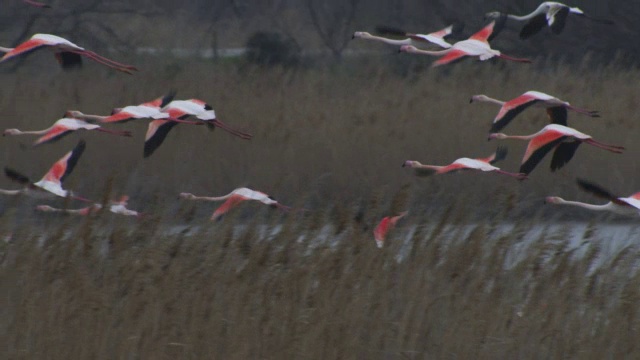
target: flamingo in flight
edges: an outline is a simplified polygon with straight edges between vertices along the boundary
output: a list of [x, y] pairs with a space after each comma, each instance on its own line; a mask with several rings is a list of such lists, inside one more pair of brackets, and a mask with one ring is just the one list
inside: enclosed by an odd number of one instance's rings
[[387, 44], [400, 46], [403, 45], [409, 45], [418, 46], [430, 43], [433, 43], [443, 48], [450, 48], [452, 45], [444, 40], [444, 38], [454, 33], [460, 32], [464, 26], [463, 24], [459, 23], [457, 24], [453, 24], [441, 30], [427, 34], [420, 34], [410, 33], [400, 29], [380, 26], [376, 28], [376, 33], [407, 37], [404, 39], [393, 39], [372, 35], [367, 32], [355, 32], [352, 37], [353, 39], [358, 38], [383, 42]]
[[51, 6], [47, 4], [31, 0], [21, 0], [25, 3], [35, 7], [44, 8], [51, 8]]
[[571, 14], [592, 20], [593, 21], [606, 24], [614, 24], [611, 20], [595, 18], [587, 15], [580, 9], [576, 7], [572, 7], [558, 2], [543, 2], [531, 13], [523, 16], [519, 16], [510, 14], [504, 14], [496, 11], [485, 14], [487, 18], [497, 18], [506, 15], [507, 19], [512, 19], [518, 21], [526, 21], [525, 26], [521, 29], [520, 36], [521, 39], [526, 39], [538, 33], [546, 26], [550, 27], [553, 34], [558, 34], [562, 32], [565, 26], [567, 17]]
[[388, 216], [383, 218], [375, 228], [373, 232], [375, 241], [378, 248], [382, 248], [388, 232], [395, 227], [397, 222], [409, 213], [405, 211], [396, 216]]
[[424, 165], [417, 161], [409, 160], [405, 161], [401, 166], [412, 168], [417, 176], [428, 176], [436, 174], [436, 175], [465, 170], [476, 170], [486, 172], [495, 172], [514, 177], [520, 180], [526, 179], [526, 175], [521, 173], [519, 174], [512, 173], [500, 170], [501, 169], [492, 165], [506, 158], [507, 152], [507, 148], [499, 146], [495, 153], [488, 157], [475, 159], [467, 158], [461, 158], [446, 166], [428, 165]]
[[589, 135], [580, 132], [572, 128], [557, 124], [549, 124], [536, 133], [530, 135], [520, 136], [512, 136], [501, 133], [493, 133], [489, 135], [489, 139], [511, 139], [528, 140], [529, 144], [524, 155], [520, 169], [520, 172], [528, 175], [544, 157], [549, 152], [555, 148], [551, 163], [551, 170], [554, 171], [561, 168], [571, 160], [580, 144], [585, 143], [615, 153], [622, 153], [625, 148], [620, 146], [604, 144], [595, 140]]
[[634, 194], [628, 197], [619, 197], [612, 194], [600, 186], [582, 179], [577, 179], [577, 183], [583, 190], [591, 193], [598, 197], [609, 200], [607, 204], [599, 205], [591, 204], [573, 201], [568, 201], [561, 198], [552, 196], [545, 199], [546, 203], [568, 205], [582, 207], [590, 210], [603, 211], [610, 211], [618, 214], [627, 215], [640, 215], [640, 192]]
[[122, 64], [106, 58], [91, 51], [85, 49], [61, 37], [48, 34], [35, 34], [28, 40], [13, 48], [0, 47], [0, 52], [5, 52], [4, 56], [0, 59], [0, 63], [20, 55], [29, 53], [38, 49], [45, 47], [52, 48], [57, 59], [64, 69], [80, 66], [82, 62], [81, 57], [86, 57], [101, 64], [129, 74], [138, 69], [134, 66]]
[[497, 57], [512, 61], [530, 63], [532, 60], [511, 57], [504, 54], [497, 50], [491, 48], [489, 43], [497, 34], [504, 24], [505, 18], [501, 18], [490, 23], [484, 28], [473, 35], [468, 39], [454, 43], [450, 48], [437, 51], [421, 50], [411, 45], [405, 45], [401, 46], [399, 51], [402, 52], [435, 56], [442, 56], [437, 60], [431, 66], [438, 66], [451, 63], [467, 56], [477, 56], [482, 61]]
[[10, 135], [43, 135], [33, 143], [34, 146], [53, 142], [58, 140], [74, 131], [81, 130], [94, 130], [120, 136], [131, 136], [130, 131], [117, 131], [105, 129], [97, 125], [88, 123], [83, 120], [66, 117], [56, 121], [52, 126], [46, 129], [37, 131], [22, 131], [18, 129], [7, 129], [3, 132], [3, 136]]
[[272, 197], [264, 193], [247, 188], [237, 188], [227, 195], [216, 197], [199, 197], [189, 193], [180, 193], [179, 196], [184, 199], [193, 200], [218, 201], [226, 200], [219, 208], [215, 210], [210, 220], [216, 220], [243, 201], [252, 200], [257, 201], [274, 208], [278, 208], [284, 210], [290, 210], [290, 207], [281, 204]]
[[[46, 205], [37, 205], [36, 210], [44, 212], [61, 212], [71, 214], [86, 216], [93, 215], [104, 207], [100, 204], [96, 203], [87, 207], [76, 209], [64, 209], [56, 208]], [[142, 217], [142, 214], [136, 211], [132, 210], [126, 208], [129, 197], [124, 194], [120, 199], [109, 202], [109, 211], [113, 213], [128, 216]]]
[[24, 193], [38, 197], [49, 197], [53, 195], [61, 197], [68, 197], [83, 201], [88, 202], [89, 200], [73, 195], [71, 191], [63, 190], [62, 184], [66, 178], [73, 170], [77, 162], [84, 151], [86, 145], [84, 140], [80, 140], [76, 146], [69, 152], [56, 162], [53, 165], [40, 181], [33, 183], [29, 178], [10, 168], [5, 167], [5, 173], [10, 179], [26, 186], [19, 190], [6, 190], [0, 189], [0, 193], [7, 195], [16, 195]]
[[485, 95], [475, 95], [471, 97], [470, 103], [477, 102], [490, 102], [501, 106], [500, 110], [493, 121], [490, 133], [494, 133], [500, 131], [510, 123], [515, 117], [526, 109], [531, 106], [546, 108], [549, 119], [551, 123], [567, 126], [567, 110], [571, 110], [591, 117], [600, 117], [599, 112], [573, 107], [570, 103], [544, 93], [536, 91], [528, 91], [523, 94], [515, 98], [505, 102], [491, 98]]
[[183, 123], [197, 125], [201, 125], [203, 122], [188, 121], [175, 118], [168, 113], [161, 111], [163, 107], [172, 102], [176, 92], [173, 91], [166, 95], [140, 105], [130, 106], [113, 109], [112, 115], [108, 116], [90, 115], [74, 110], [67, 113], [75, 118], [104, 123], [122, 123], [137, 119], [152, 119], [148, 126], [145, 136], [144, 153], [145, 158], [151, 155], [162, 143], [172, 128], [179, 123]]
[[[206, 124], [209, 129], [213, 130], [218, 127], [234, 135], [246, 140], [250, 140], [253, 135], [236, 130], [216, 118], [215, 112], [210, 105], [201, 100], [193, 99], [188, 100], [176, 100], [169, 102], [166, 106], [162, 107], [162, 111], [169, 114], [170, 118], [183, 120], [193, 115], [199, 120], [198, 124]], [[176, 124], [166, 123], [161, 123], [153, 124], [153, 123], [148, 126], [156, 125], [158, 128], [156, 132], [157, 136], [147, 138], [145, 142], [144, 157], [150, 156], [160, 145], [169, 131]]]
[[218, 127], [234, 135], [243, 139], [248, 140], [252, 138], [252, 135], [247, 133], [242, 132], [235, 129], [218, 120], [212, 106], [201, 100], [195, 99], [191, 99], [187, 100], [176, 100], [172, 101], [162, 108], [163, 112], [169, 113], [172, 118], [183, 119], [190, 116], [194, 116], [206, 124], [208, 128], [212, 130]]

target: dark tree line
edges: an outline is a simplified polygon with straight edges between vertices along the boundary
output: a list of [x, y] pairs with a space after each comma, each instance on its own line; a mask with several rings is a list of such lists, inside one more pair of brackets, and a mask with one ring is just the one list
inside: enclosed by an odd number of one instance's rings
[[[169, 0], [48, 0], [53, 8], [46, 10], [30, 8], [18, 0], [4, 0], [0, 14], [1, 45], [8, 46], [26, 38], [36, 32], [46, 32], [68, 37], [79, 43], [90, 43], [95, 47], [131, 47], [146, 43], [144, 33], [131, 36], [126, 32], [128, 21], [148, 21], [150, 30], [157, 24], [184, 19], [186, 26], [197, 24], [202, 41], [199, 46], [210, 48], [227, 47], [228, 23], [238, 23], [245, 41], [258, 32], [275, 32], [304, 51], [311, 52], [323, 49], [337, 59], [351, 46], [350, 35], [355, 30], [371, 31], [379, 24], [401, 27], [413, 32], [430, 32], [457, 20], [466, 23], [465, 35], [469, 35], [485, 23], [484, 13], [495, 10], [524, 15], [536, 8], [541, 0], [501, 0], [489, 2], [484, 1], [442, 0], [423, 1], [409, 0], [270, 0], [259, 1], [237, 0], [195, 0], [184, 2]], [[496, 47], [515, 49], [523, 56], [549, 55], [578, 61], [588, 51], [607, 60], [621, 53], [634, 62], [640, 62], [640, 1], [608, 0], [566, 1], [570, 5], [579, 7], [590, 15], [615, 21], [613, 26], [592, 23], [580, 18], [570, 19], [564, 33], [559, 36], [544, 32], [527, 41], [518, 40], [517, 34], [520, 24], [512, 23], [498, 39]]]

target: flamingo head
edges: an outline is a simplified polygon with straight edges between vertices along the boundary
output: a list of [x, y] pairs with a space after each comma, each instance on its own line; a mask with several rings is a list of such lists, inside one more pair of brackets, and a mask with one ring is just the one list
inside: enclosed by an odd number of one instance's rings
[[501, 14], [501, 13], [497, 11], [493, 11], [485, 14], [485, 20], [494, 20], [500, 18]]
[[421, 165], [421, 163], [417, 161], [410, 160], [406, 160], [402, 165], [402, 167], [406, 167], [415, 168]]
[[46, 205], [38, 205], [36, 208], [36, 210], [46, 212], [51, 212], [56, 210], [50, 206]]
[[481, 95], [473, 95], [470, 99], [469, 103], [485, 101], [487, 101], [488, 97], [485, 95], [479, 94]]
[[352, 39], [359, 38], [372, 37], [370, 36], [372, 35], [367, 32], [354, 32], [352, 36]]
[[554, 204], [560, 204], [562, 201], [563, 200], [559, 197], [551, 196], [545, 198], [545, 203]]
[[83, 115], [85, 115], [81, 112], [76, 110], [69, 110], [65, 112], [64, 117], [67, 118], [79, 118]]
[[188, 199], [194, 199], [195, 197], [196, 196], [190, 193], [183, 193], [185, 192], [179, 194], [180, 199], [181, 198]]
[[410, 45], [402, 45], [399, 50], [399, 52], [406, 52], [410, 53], [415, 51], [418, 49], [414, 46]]
[[122, 108], [115, 108], [113, 109], [112, 110], [111, 115], [114, 115], [121, 112], [122, 110]]
[[492, 133], [488, 135], [488, 140], [497, 139], [502, 140], [507, 138], [507, 135], [502, 133]]
[[13, 129], [8, 129], [4, 130], [3, 135], [3, 136], [10, 135], [18, 135], [20, 134], [20, 130], [11, 128]]

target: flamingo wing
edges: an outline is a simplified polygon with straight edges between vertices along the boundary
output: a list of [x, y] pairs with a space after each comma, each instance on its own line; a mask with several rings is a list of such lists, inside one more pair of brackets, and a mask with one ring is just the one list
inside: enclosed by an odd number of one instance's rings
[[46, 134], [36, 140], [33, 145], [35, 146], [43, 144], [48, 143], [54, 142], [71, 133], [73, 130], [61, 125], [54, 125]]
[[66, 178], [73, 170], [77, 162], [84, 151], [86, 146], [86, 142], [84, 140], [80, 140], [73, 150], [72, 150], [66, 154], [53, 165], [45, 175], [42, 180], [48, 181], [61, 184]]
[[468, 39], [476, 40], [484, 42], [489, 42], [497, 36], [504, 26], [507, 20], [507, 16], [505, 14], [501, 14], [499, 17], [487, 25], [482, 29], [474, 34]]
[[616, 204], [621, 205], [629, 206], [629, 204], [621, 200], [616, 196], [611, 193], [607, 190], [600, 186], [594, 183], [578, 178], [576, 180], [578, 184], [581, 189], [594, 195], [601, 198], [606, 199]]
[[100, 122], [105, 123], [126, 122], [137, 118], [136, 116], [126, 111], [120, 111], [105, 118]]
[[452, 63], [453, 62], [461, 59], [466, 56], [467, 56], [467, 53], [461, 50], [455, 49], [449, 52], [434, 62], [432, 66], [438, 66]]
[[82, 59], [81, 55], [72, 52], [64, 51], [60, 51], [55, 53], [55, 57], [64, 70], [70, 70], [68, 69], [78, 68], [82, 67]]
[[23, 185], [27, 185], [32, 184], [31, 180], [26, 176], [8, 167], [4, 167], [5, 174], [6, 176], [13, 181], [14, 181]]
[[528, 175], [538, 164], [542, 160], [546, 154], [565, 140], [567, 136], [557, 131], [547, 131], [530, 140], [523, 159], [519, 172]]
[[564, 6], [560, 6], [562, 7], [552, 8], [547, 16], [547, 20], [552, 32], [555, 34], [561, 33], [565, 26], [567, 17], [568, 17], [571, 8]]
[[220, 217], [231, 209], [236, 206], [241, 202], [245, 200], [246, 200], [246, 198], [242, 196], [234, 194], [225, 201], [220, 207], [216, 209], [212, 215], [211, 220], [214, 220]]
[[547, 20], [546, 13], [542, 13], [537, 15], [528, 21], [522, 29], [519, 35], [521, 39], [527, 39], [541, 31], [547, 24]]
[[146, 135], [143, 153], [144, 158], [151, 156], [155, 151], [162, 143], [170, 131], [174, 126], [178, 124], [177, 122], [164, 120], [154, 120], [149, 123], [148, 128]]
[[492, 165], [506, 158], [508, 151], [507, 147], [503, 146], [499, 146], [496, 150], [497, 151], [490, 156], [486, 158], [475, 159], [477, 160], [488, 163]]
[[488, 131], [491, 133], [495, 133], [500, 131], [510, 123], [514, 118], [525, 110], [529, 107], [540, 101], [540, 100], [532, 96], [526, 95], [522, 95], [505, 103], [501, 108], [499, 112], [494, 120], [491, 129]]
[[573, 142], [564, 142], [559, 145], [554, 152], [551, 162], [551, 172], [561, 168], [571, 160], [581, 143], [580, 141], [575, 141]]
[[565, 126], [567, 126], [567, 108], [563, 106], [558, 106], [556, 107], [551, 107], [546, 109], [548, 117], [549, 117], [550, 123], [557, 124]]
[[383, 246], [385, 238], [387, 233], [393, 225], [391, 221], [391, 217], [388, 216], [383, 218], [375, 228], [373, 232], [377, 247], [380, 248]]
[[20, 44], [10, 51], [5, 54], [1, 59], [0, 57], [0, 63], [14, 57], [25, 54], [27, 54], [40, 48], [44, 46], [51, 46], [50, 43], [42, 39], [35, 39], [31, 39], [26, 41]]
[[160, 109], [164, 107], [172, 101], [177, 93], [176, 90], [171, 90], [170, 92], [163, 96], [146, 103], [142, 104], [144, 106], [154, 107], [155, 108]]

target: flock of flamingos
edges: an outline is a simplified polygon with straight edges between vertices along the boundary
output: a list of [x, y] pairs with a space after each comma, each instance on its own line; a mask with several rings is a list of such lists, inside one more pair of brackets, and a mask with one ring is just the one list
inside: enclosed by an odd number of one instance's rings
[[[426, 165], [409, 159], [401, 166], [413, 169], [418, 176], [424, 176], [469, 170], [498, 173], [523, 181], [552, 149], [551, 171], [558, 170], [570, 161], [582, 143], [615, 153], [623, 153], [624, 146], [606, 144], [595, 140], [589, 135], [567, 126], [568, 110], [591, 117], [599, 117], [599, 112], [575, 107], [556, 97], [536, 91], [529, 91], [505, 102], [482, 95], [471, 96], [470, 102], [489, 102], [501, 107], [489, 131], [489, 139], [515, 139], [529, 141], [518, 173], [504, 171], [494, 165], [506, 157], [507, 149], [499, 146], [495, 153], [485, 158], [460, 158], [446, 166]], [[396, 36], [402, 39], [375, 36], [365, 32], [354, 32], [353, 38], [368, 39], [398, 46], [400, 52], [438, 56], [433, 66], [449, 64], [467, 57], [478, 57], [481, 62], [495, 57], [518, 62], [530, 62], [530, 60], [508, 56], [490, 47], [490, 42], [500, 31], [508, 19], [526, 22], [520, 33], [522, 40], [534, 35], [548, 27], [555, 34], [562, 32], [568, 17], [572, 15], [609, 25], [613, 22], [588, 16], [582, 10], [556, 2], [543, 2], [536, 10], [524, 17], [496, 12], [485, 14], [492, 21], [468, 39], [450, 44], [444, 38], [461, 29], [457, 24], [429, 34], [416, 34], [389, 27], [377, 27], [377, 33]], [[149, 157], [160, 146], [172, 128], [178, 124], [205, 125], [211, 129], [218, 127], [242, 139], [250, 140], [252, 135], [235, 129], [217, 119], [213, 107], [198, 99], [174, 100], [175, 92], [149, 102], [114, 109], [111, 115], [103, 116], [85, 114], [79, 111], [69, 111], [49, 128], [37, 131], [5, 130], [3, 135], [37, 135], [34, 146], [53, 142], [76, 130], [93, 130], [119, 136], [132, 136], [128, 131], [119, 131], [103, 128], [103, 124], [117, 124], [137, 119], [150, 119], [145, 139], [143, 157]], [[82, 139], [78, 144], [53, 165], [41, 180], [34, 182], [14, 169], [5, 167], [5, 175], [24, 186], [14, 191], [0, 189], [0, 193], [10, 195], [24, 194], [41, 198], [66, 197], [90, 203], [88, 207], [74, 210], [54, 208], [46, 205], [37, 205], [36, 210], [89, 215], [101, 210], [103, 206], [63, 189], [62, 184], [74, 169], [86, 146]], [[50, 48], [64, 69], [80, 66], [84, 57], [122, 72], [133, 74], [137, 69], [133, 66], [113, 61], [55, 35], [37, 34], [14, 48], [0, 47], [0, 52], [5, 53], [0, 63], [42, 48]], [[589, 181], [578, 179], [578, 184], [583, 190], [610, 201], [602, 206], [565, 200], [558, 197], [546, 197], [547, 203], [573, 205], [593, 210], [605, 210], [632, 216], [640, 215], [640, 192], [628, 197], [620, 197]], [[239, 188], [226, 195], [217, 197], [199, 197], [189, 193], [180, 193], [181, 198], [190, 200], [225, 201], [212, 215], [212, 220], [219, 218], [233, 207], [246, 200], [255, 200], [267, 205], [285, 210], [291, 209], [264, 193], [246, 188]], [[551, 123], [534, 134], [519, 136], [499, 133], [522, 112], [530, 107], [545, 108]], [[387, 233], [407, 212], [383, 218], [373, 232], [377, 247], [382, 247]], [[124, 215], [141, 216], [139, 212], [127, 208], [128, 196], [123, 196], [107, 204], [110, 212]], [[31, 0], [21, 0], [29, 5], [45, 8], [50, 6]], [[431, 44], [439, 46], [441, 50], [425, 50], [418, 47]]]

